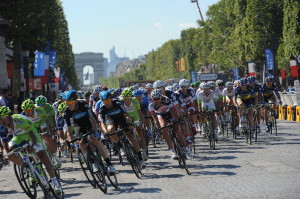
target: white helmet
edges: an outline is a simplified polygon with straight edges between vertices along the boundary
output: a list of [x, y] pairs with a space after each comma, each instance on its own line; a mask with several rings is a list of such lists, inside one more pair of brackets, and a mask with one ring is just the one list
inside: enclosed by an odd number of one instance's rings
[[200, 86], [201, 89], [209, 89], [210, 87], [209, 83], [201, 83]]
[[230, 81], [229, 81], [227, 82], [226, 82], [225, 86], [228, 87], [233, 87], [234, 84]]
[[234, 82], [234, 86], [237, 87], [239, 84], [239, 80], [235, 80]]
[[156, 98], [160, 98], [162, 95], [162, 91], [159, 89], [154, 89], [151, 93], [151, 97], [152, 99]]
[[174, 83], [173, 86], [174, 91], [178, 90], [179, 88], [179, 87], [178, 83]]
[[145, 85], [145, 87], [146, 89], [151, 88], [153, 88], [153, 84], [151, 83], [149, 83]]
[[190, 84], [190, 82], [186, 79], [182, 79], [179, 81], [179, 85], [180, 87], [185, 86], [189, 86]]
[[175, 88], [174, 90], [173, 86], [170, 85], [166, 87], [166, 90], [175, 91]]
[[165, 82], [161, 80], [158, 80], [154, 82], [153, 87], [154, 88], [164, 87], [165, 86]]
[[224, 84], [223, 80], [218, 79], [217, 81], [216, 79], [216, 85], [219, 86], [224, 86]]
[[214, 81], [211, 81], [207, 82], [210, 87], [210, 88], [215, 87], [216, 87], [216, 83]]
[[94, 88], [94, 92], [99, 93], [102, 91], [102, 86], [100, 85], [96, 85]]

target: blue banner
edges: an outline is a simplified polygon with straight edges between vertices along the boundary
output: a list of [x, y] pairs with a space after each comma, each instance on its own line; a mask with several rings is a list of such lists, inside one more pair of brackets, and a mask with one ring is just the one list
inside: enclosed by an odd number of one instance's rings
[[48, 54], [49, 52], [49, 68], [53, 70], [54, 70], [55, 63], [56, 57], [56, 51], [54, 50], [49, 50]]
[[269, 49], [265, 49], [266, 59], [266, 67], [268, 71], [270, 70], [274, 70], [274, 60], [272, 51]]
[[234, 76], [234, 80], [238, 80], [239, 78], [239, 69], [238, 68], [234, 68], [233, 71]]
[[191, 71], [191, 77], [192, 83], [196, 82], [197, 80], [196, 76], [196, 72], [195, 71]]
[[42, 52], [35, 51], [35, 55], [34, 72], [34, 76], [45, 76], [45, 54]]

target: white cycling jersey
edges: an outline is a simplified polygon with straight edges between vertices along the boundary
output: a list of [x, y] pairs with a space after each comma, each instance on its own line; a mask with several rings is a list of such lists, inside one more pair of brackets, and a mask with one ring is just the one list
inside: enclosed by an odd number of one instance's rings
[[222, 95], [225, 97], [227, 96], [231, 98], [231, 97], [235, 96], [235, 89], [233, 89], [230, 91], [229, 92], [227, 88], [226, 87], [223, 91]]
[[201, 102], [201, 107], [205, 110], [215, 110], [216, 108], [215, 109], [215, 104], [214, 102], [218, 100], [218, 95], [217, 97], [215, 91], [211, 90], [210, 91], [209, 95], [207, 95], [202, 91], [198, 92], [197, 99], [200, 104]]

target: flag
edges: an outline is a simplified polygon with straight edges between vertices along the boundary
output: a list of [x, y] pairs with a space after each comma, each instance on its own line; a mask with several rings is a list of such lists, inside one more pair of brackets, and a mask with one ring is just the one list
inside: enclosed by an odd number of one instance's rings
[[45, 74], [45, 54], [42, 52], [40, 52], [36, 50], [35, 52], [35, 56], [34, 71], [34, 76], [44, 76]]
[[248, 70], [249, 76], [256, 76], [255, 67], [255, 63], [251, 61], [249, 61], [248, 64]]
[[54, 70], [55, 63], [56, 57], [56, 51], [54, 50], [49, 50], [48, 54], [49, 52], [49, 68], [53, 70]]
[[267, 70], [274, 70], [274, 60], [272, 51], [269, 49], [265, 49], [266, 61]]

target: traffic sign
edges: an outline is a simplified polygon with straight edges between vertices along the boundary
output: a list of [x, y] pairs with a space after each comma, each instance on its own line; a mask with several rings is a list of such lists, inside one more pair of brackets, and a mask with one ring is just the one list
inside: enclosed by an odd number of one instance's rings
[[203, 74], [198, 74], [198, 75], [197, 77], [199, 81], [210, 81], [217, 80], [218, 78], [218, 74], [210, 73], [212, 74], [201, 73]]

